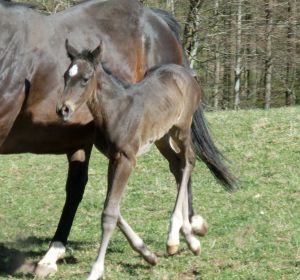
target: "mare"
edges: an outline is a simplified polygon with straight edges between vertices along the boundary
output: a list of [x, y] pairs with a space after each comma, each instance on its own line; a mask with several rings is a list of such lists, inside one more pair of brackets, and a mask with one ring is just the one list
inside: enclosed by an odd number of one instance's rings
[[[144, 7], [138, 0], [94, 0], [86, 1], [53, 15], [45, 15], [24, 4], [19, 4], [8, 1], [0, 0], [0, 142], [0, 154], [24, 153], [49, 154], [66, 154], [68, 161], [68, 176], [66, 184], [66, 199], [59, 223], [47, 253], [38, 264], [36, 273], [41, 276], [55, 273], [57, 269], [56, 261], [63, 255], [75, 214], [83, 195], [88, 178], [88, 165], [94, 137], [94, 126], [93, 119], [86, 105], [84, 105], [74, 113], [72, 120], [68, 123], [62, 122], [55, 112], [57, 95], [63, 88], [63, 74], [69, 63], [64, 47], [65, 37], [70, 38], [77, 48], [91, 48], [98, 44], [101, 36], [105, 46], [102, 56], [107, 65], [119, 78], [132, 83], [139, 81], [147, 70], [156, 65], [167, 63], [184, 64], [188, 67], [179, 38], [178, 24], [173, 17], [161, 10]], [[205, 223], [195, 223], [203, 234], [206, 230]], [[190, 206], [190, 218], [197, 222], [193, 210]], [[170, 169], [174, 168], [171, 162]]]
[[211, 139], [205, 126], [192, 126], [195, 114], [204, 122], [202, 111], [198, 110], [201, 100], [201, 89], [189, 70], [180, 65], [168, 64], [157, 67], [149, 71], [143, 80], [135, 84], [125, 83], [116, 78], [102, 63], [101, 44], [93, 51], [84, 50], [80, 53], [72, 46], [66, 40], [66, 47], [71, 63], [65, 74], [65, 88], [58, 100], [57, 112], [65, 122], [70, 120], [74, 112], [85, 103], [92, 114], [96, 127], [95, 147], [109, 159], [108, 174], [108, 185], [107, 194], [101, 220], [102, 230], [102, 238], [97, 259], [88, 278], [90, 280], [96, 280], [104, 276], [104, 261], [107, 247], [114, 228], [118, 225], [132, 245], [133, 249], [140, 253], [151, 264], [156, 264], [156, 257], [145, 245], [141, 238], [134, 232], [126, 221], [122, 218], [120, 210], [120, 202], [128, 179], [136, 164], [137, 157], [142, 154], [154, 143], [164, 157], [167, 150], [170, 156], [165, 156], [168, 161], [177, 162], [176, 169], [171, 170], [179, 186], [175, 206], [172, 214], [167, 244], [168, 254], [174, 254], [178, 251], [179, 243], [179, 235], [181, 231], [191, 251], [198, 256], [200, 252], [200, 243], [193, 234], [189, 219], [188, 200], [188, 185], [195, 162], [196, 155], [203, 160], [220, 181], [230, 189], [234, 184], [234, 178], [222, 162], [219, 153]]

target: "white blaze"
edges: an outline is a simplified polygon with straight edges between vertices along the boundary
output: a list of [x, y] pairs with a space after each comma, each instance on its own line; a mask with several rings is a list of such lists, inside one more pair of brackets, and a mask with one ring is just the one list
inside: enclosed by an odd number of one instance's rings
[[69, 76], [72, 77], [76, 76], [78, 72], [78, 67], [76, 64], [72, 66], [69, 71]]

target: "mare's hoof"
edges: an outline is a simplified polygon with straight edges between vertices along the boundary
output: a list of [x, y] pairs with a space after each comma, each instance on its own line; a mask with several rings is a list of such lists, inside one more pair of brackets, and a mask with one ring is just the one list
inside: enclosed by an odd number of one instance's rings
[[169, 255], [173, 255], [177, 253], [179, 248], [179, 245], [167, 245], [167, 252]]
[[35, 270], [35, 273], [38, 277], [43, 278], [50, 276], [52, 276], [56, 273], [58, 269], [57, 270], [57, 266], [55, 263], [54, 265], [52, 264], [40, 263], [42, 264], [38, 264]]
[[155, 265], [158, 263], [158, 259], [156, 255], [157, 254], [151, 253], [151, 255], [147, 256], [144, 257], [145, 260], [150, 264], [154, 266]]
[[208, 230], [208, 224], [205, 219], [204, 219], [199, 215], [194, 215], [191, 220], [192, 230], [194, 234], [201, 236], [205, 236], [207, 234]]

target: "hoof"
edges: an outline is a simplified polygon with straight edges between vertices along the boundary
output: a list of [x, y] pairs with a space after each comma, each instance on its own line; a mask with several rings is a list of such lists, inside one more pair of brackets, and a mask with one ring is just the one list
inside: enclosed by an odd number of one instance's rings
[[200, 247], [196, 250], [192, 250], [192, 251], [195, 256], [199, 256], [201, 253], [201, 247]]
[[50, 276], [52, 276], [56, 273], [58, 269], [56, 264], [52, 264], [40, 263], [42, 264], [38, 264], [35, 270], [35, 273], [38, 277], [43, 278]]
[[208, 224], [205, 219], [204, 219], [199, 215], [194, 215], [191, 220], [192, 230], [194, 234], [201, 236], [205, 236], [207, 234], [208, 230]]
[[189, 249], [193, 252], [193, 254], [197, 256], [198, 255], [201, 253], [201, 246], [200, 241], [195, 238], [194, 238], [191, 243], [192, 244], [187, 244], [189, 245]]
[[167, 252], [169, 255], [173, 255], [177, 253], [179, 248], [179, 245], [167, 245]]
[[88, 280], [94, 280], [103, 279], [104, 277], [104, 269], [100, 269], [96, 268], [96, 269], [93, 268], [87, 279]]
[[157, 254], [151, 253], [151, 255], [145, 256], [144, 257], [145, 260], [150, 264], [154, 266], [155, 265], [158, 263], [158, 259], [156, 255]]

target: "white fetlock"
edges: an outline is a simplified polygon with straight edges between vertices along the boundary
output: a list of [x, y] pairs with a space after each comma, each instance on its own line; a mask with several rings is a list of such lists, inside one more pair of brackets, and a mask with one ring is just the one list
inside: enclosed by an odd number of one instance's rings
[[205, 236], [207, 234], [208, 230], [208, 225], [205, 219], [199, 215], [194, 215], [191, 220], [191, 222], [193, 233], [201, 236]]
[[53, 276], [58, 270], [56, 263], [48, 263], [40, 261], [37, 266], [35, 270], [35, 274], [39, 277], [44, 278], [44, 277]]
[[92, 268], [92, 270], [89, 275], [87, 279], [88, 280], [95, 280], [102, 279], [104, 276], [104, 267], [99, 267], [98, 265], [94, 264]]
[[55, 274], [58, 270], [56, 262], [65, 255], [65, 246], [60, 242], [53, 242], [50, 247], [45, 256], [39, 262], [35, 270], [36, 275], [40, 277], [45, 277], [50, 276]]
[[196, 237], [192, 237], [189, 246], [191, 250], [195, 255], [199, 255], [201, 251], [201, 246], [200, 242]]

